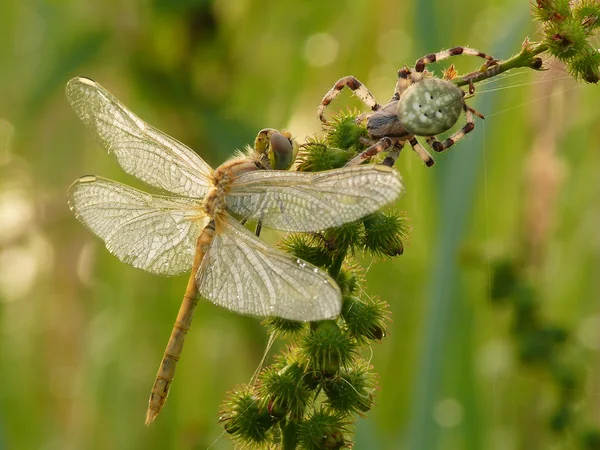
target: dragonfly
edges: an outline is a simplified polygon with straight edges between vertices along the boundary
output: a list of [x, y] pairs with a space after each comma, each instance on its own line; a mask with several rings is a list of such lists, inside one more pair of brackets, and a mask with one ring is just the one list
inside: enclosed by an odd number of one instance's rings
[[396, 199], [404, 190], [401, 178], [395, 170], [384, 166], [366, 165], [315, 173], [289, 171], [298, 147], [289, 133], [267, 128], [259, 132], [254, 144], [245, 155], [237, 155], [214, 170], [190, 148], [141, 120], [99, 84], [89, 78], [78, 77], [69, 81], [66, 88], [67, 99], [79, 117], [108, 153], [114, 157], [125, 172], [163, 193], [152, 194], [97, 176], [87, 175], [76, 180], [68, 190], [68, 205], [79, 221], [104, 242], [108, 251], [125, 263], [154, 274], [177, 275], [191, 270], [183, 300], [152, 389], [145, 424], [151, 424], [164, 406], [193, 316], [199, 295], [236, 313], [255, 316], [274, 316], [297, 321], [319, 321], [337, 317], [341, 309], [341, 290], [326, 271], [264, 243], [233, 216], [279, 230], [295, 232], [316, 232], [360, 219]]

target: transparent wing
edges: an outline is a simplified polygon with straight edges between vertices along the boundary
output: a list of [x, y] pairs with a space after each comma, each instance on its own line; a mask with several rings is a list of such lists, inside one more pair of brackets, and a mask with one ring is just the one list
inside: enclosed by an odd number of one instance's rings
[[260, 316], [276, 316], [299, 321], [312, 321], [330, 319], [338, 316], [341, 308], [341, 292], [333, 279], [320, 269], [290, 255], [267, 246], [231, 217], [227, 217], [219, 223], [213, 241], [205, 255], [197, 275], [198, 286], [200, 294], [214, 303], [241, 314]]
[[317, 231], [338, 226], [358, 219], [377, 210], [397, 198], [404, 189], [400, 176], [394, 169], [379, 165], [366, 165], [350, 167], [315, 173], [280, 171], [256, 171], [244, 174], [235, 180], [226, 198], [227, 207], [232, 211], [250, 219], [261, 220], [264, 225], [278, 230], [304, 232]]
[[66, 88], [67, 99], [85, 125], [95, 133], [101, 144], [110, 154], [114, 154], [122, 168], [128, 173], [151, 185], [182, 196], [203, 198], [210, 188], [212, 169], [194, 152], [186, 146], [142, 121], [100, 85], [88, 78], [78, 77], [69, 81]]
[[197, 200], [178, 197], [160, 196], [152, 195], [113, 181], [93, 176], [79, 178], [70, 188], [68, 194], [68, 203], [78, 220], [104, 241], [108, 250], [123, 262], [152, 273], [164, 275], [174, 275], [190, 270], [193, 262], [197, 238], [206, 222], [202, 214]]

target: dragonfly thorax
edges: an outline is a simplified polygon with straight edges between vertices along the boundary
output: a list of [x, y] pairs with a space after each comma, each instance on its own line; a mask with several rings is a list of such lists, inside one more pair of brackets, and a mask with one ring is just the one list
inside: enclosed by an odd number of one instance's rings
[[213, 171], [213, 187], [206, 196], [203, 203], [203, 210], [210, 218], [216, 218], [226, 211], [226, 205], [225, 198], [233, 181], [240, 176], [245, 173], [261, 169], [261, 164], [256, 160], [249, 160], [246, 156], [229, 160]]

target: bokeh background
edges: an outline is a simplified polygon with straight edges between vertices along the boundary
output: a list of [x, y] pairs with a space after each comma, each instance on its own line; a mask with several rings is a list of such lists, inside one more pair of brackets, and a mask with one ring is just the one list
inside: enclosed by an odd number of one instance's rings
[[[146, 121], [193, 147], [212, 165], [218, 165], [264, 127], [287, 128], [300, 138], [321, 131], [314, 111], [322, 96], [339, 77], [353, 73], [383, 102], [392, 94], [397, 69], [426, 53], [466, 44], [505, 59], [518, 50], [525, 35], [535, 39], [536, 28], [525, 1], [360, 0], [352, 1], [167, 0], [125, 1], [29, 0], [0, 3], [0, 449], [225, 449], [234, 447], [217, 423], [220, 403], [226, 391], [249, 380], [262, 355], [268, 337], [257, 319], [237, 316], [201, 301], [166, 408], [150, 428], [143, 425], [149, 392], [182, 296], [187, 277], [159, 278], [123, 265], [74, 219], [66, 206], [65, 189], [79, 176], [92, 173], [135, 185], [95, 143], [65, 101], [64, 86], [71, 77], [82, 74], [100, 82]], [[549, 72], [525, 72], [482, 86], [470, 104], [486, 115], [469, 138], [437, 158], [437, 165], [427, 170], [407, 149], [396, 164], [406, 180], [407, 193], [397, 204], [409, 216], [413, 234], [403, 256], [387, 262], [360, 259], [368, 271], [367, 292], [389, 301], [393, 315], [391, 333], [367, 355], [381, 377], [375, 408], [357, 424], [356, 449], [578, 449], [581, 429], [600, 424], [600, 201], [600, 115], [598, 87], [573, 83], [558, 63], [548, 61]], [[534, 291], [542, 320], [570, 331], [562, 358], [579, 378], [573, 389], [558, 386], [543, 364], [523, 364], [512, 328], [514, 312], [510, 302], [494, 302], [490, 282], [500, 261], [518, 261], [519, 275]], [[548, 426], [558, 401], [573, 398], [573, 418], [564, 434], [553, 433]], [[332, 104], [333, 108], [359, 105], [346, 93]], [[475, 70], [481, 62], [463, 58], [457, 63], [461, 71]], [[267, 233], [265, 238], [275, 241], [280, 235]]]

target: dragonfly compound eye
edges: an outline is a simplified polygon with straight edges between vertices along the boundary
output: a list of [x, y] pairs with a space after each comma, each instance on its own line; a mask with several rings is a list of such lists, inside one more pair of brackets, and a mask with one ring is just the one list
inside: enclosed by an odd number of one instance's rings
[[464, 102], [463, 91], [448, 81], [436, 78], [427, 78], [408, 87], [398, 102], [398, 109], [397, 113], [400, 123], [412, 134], [420, 136], [433, 136], [449, 130], [457, 121], [463, 109]]
[[270, 137], [270, 144], [268, 149], [271, 168], [277, 170], [286, 170], [290, 168], [295, 159], [298, 149], [294, 141], [289, 139], [279, 132], [273, 132]]

